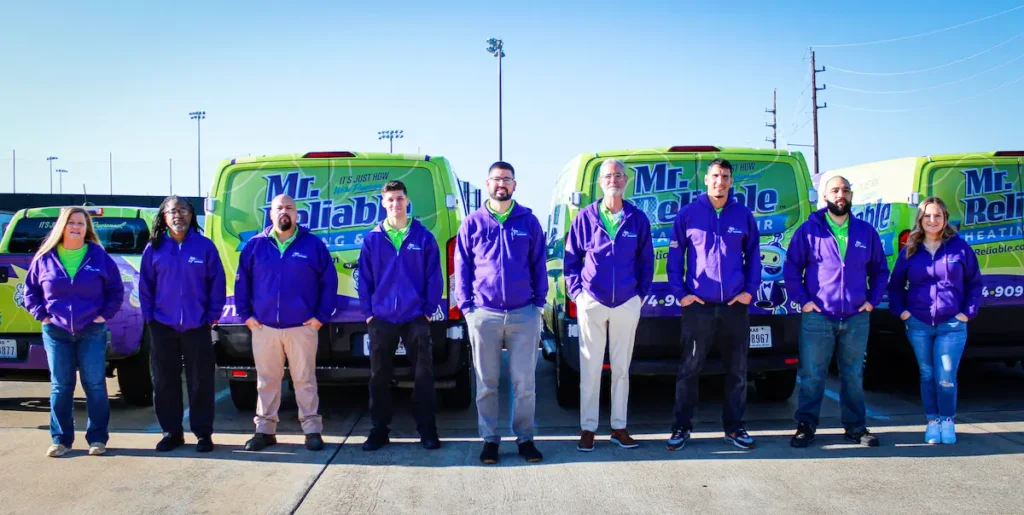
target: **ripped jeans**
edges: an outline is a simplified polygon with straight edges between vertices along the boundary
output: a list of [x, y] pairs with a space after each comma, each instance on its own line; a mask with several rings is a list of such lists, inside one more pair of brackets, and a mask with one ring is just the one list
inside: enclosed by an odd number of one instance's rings
[[967, 324], [954, 318], [935, 326], [923, 322], [912, 316], [906, 322], [906, 331], [908, 339], [915, 352], [919, 367], [920, 387], [924, 411], [928, 419], [954, 417], [956, 413], [957, 393], [957, 370], [967, 341]]

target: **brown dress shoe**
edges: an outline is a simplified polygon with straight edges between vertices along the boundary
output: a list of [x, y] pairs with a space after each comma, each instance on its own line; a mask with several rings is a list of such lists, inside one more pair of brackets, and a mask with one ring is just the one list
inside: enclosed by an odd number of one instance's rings
[[577, 448], [579, 451], [586, 452], [592, 452], [594, 449], [594, 443], [595, 433], [591, 431], [583, 431], [580, 438]]
[[620, 447], [630, 449], [637, 448], [639, 445], [629, 434], [627, 430], [625, 428], [612, 431], [610, 441], [620, 446]]

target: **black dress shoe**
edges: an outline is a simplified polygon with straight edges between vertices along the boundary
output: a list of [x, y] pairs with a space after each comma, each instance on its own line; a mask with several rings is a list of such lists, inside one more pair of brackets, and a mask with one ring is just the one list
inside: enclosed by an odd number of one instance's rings
[[521, 443], [518, 445], [518, 449], [520, 456], [524, 457], [528, 463], [533, 463], [541, 462], [543, 458], [542, 454], [535, 446], [532, 440]]
[[275, 435], [269, 435], [261, 433], [255, 433], [253, 438], [247, 441], [244, 447], [245, 450], [250, 451], [261, 451], [267, 447], [275, 445], [277, 443]]
[[324, 442], [320, 433], [310, 433], [305, 435], [305, 446], [307, 450], [314, 451], [319, 451], [324, 450], [325, 446]]
[[199, 437], [196, 447], [196, 451], [200, 453], [205, 453], [212, 452], [214, 448], [214, 445], [211, 437], [209, 436]]
[[161, 441], [157, 444], [156, 449], [157, 452], [169, 452], [185, 444], [183, 435], [165, 435]]
[[441, 440], [435, 435], [425, 437], [421, 437], [421, 444], [424, 449], [431, 450], [435, 450], [441, 448]]
[[499, 443], [487, 442], [484, 445], [480, 455], [480, 459], [481, 463], [489, 465], [498, 463], [499, 459]]
[[381, 429], [373, 428], [362, 446], [362, 450], [367, 451], [375, 451], [390, 443], [389, 436], [389, 432], [385, 429]]

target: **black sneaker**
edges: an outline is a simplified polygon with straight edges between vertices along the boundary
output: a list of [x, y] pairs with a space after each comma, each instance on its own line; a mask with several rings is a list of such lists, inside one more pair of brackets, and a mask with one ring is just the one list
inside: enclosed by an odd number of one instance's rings
[[209, 436], [199, 437], [196, 447], [196, 451], [200, 453], [205, 453], [212, 452], [214, 448], [214, 445], [211, 437]]
[[375, 451], [390, 443], [388, 430], [372, 429], [367, 439], [362, 446], [362, 450], [367, 451]]
[[755, 447], [755, 442], [743, 428], [739, 428], [733, 431], [725, 433], [724, 440], [731, 443], [737, 447], [743, 449], [751, 449]]
[[499, 448], [499, 443], [487, 442], [484, 445], [480, 455], [480, 462], [487, 465], [497, 464], [499, 460], [498, 450]]
[[795, 433], [790, 442], [791, 447], [798, 448], [805, 448], [815, 439], [815, 429], [805, 422], [800, 422]]
[[872, 434], [867, 428], [856, 431], [846, 431], [844, 434], [844, 440], [864, 446], [869, 447], [878, 447], [880, 443], [878, 438]]
[[184, 439], [182, 435], [165, 435], [157, 445], [155, 450], [158, 452], [169, 452], [185, 444]]
[[277, 441], [275, 435], [271, 435], [260, 433], [255, 433], [253, 438], [247, 441], [244, 447], [245, 451], [260, 451], [270, 446], [276, 445]]
[[314, 451], [320, 451], [325, 448], [325, 444], [322, 437], [320, 433], [310, 433], [305, 435], [305, 446], [307, 450]]
[[441, 442], [437, 435], [430, 435], [426, 437], [421, 437], [421, 444], [424, 449], [431, 450], [435, 450], [441, 448]]
[[690, 439], [690, 430], [683, 428], [675, 428], [672, 433], [672, 434], [667, 442], [667, 449], [671, 451], [677, 450], [683, 448]]
[[543, 461], [543, 455], [535, 446], [532, 440], [521, 443], [518, 446], [518, 451], [519, 455], [525, 458], [528, 463], [537, 463]]

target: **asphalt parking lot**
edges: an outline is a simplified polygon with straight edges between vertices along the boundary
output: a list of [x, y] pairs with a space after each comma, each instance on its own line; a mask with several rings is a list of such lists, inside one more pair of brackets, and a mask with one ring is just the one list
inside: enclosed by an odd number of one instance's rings
[[[624, 450], [608, 444], [607, 398], [604, 394], [597, 450], [587, 454], [576, 451], [578, 412], [560, 408], [555, 401], [552, 363], [541, 360], [538, 369], [537, 443], [546, 458], [542, 464], [526, 464], [516, 454], [512, 438], [504, 442], [499, 466], [480, 466], [475, 409], [440, 412], [438, 421], [444, 446], [435, 452], [420, 448], [411, 415], [409, 391], [396, 390], [397, 410], [391, 445], [371, 454], [359, 449], [370, 429], [365, 388], [325, 388], [320, 392], [327, 450], [313, 453], [304, 449], [293, 397], [285, 396], [277, 446], [257, 454], [241, 449], [252, 433], [252, 414], [235, 411], [224, 383], [218, 383], [215, 452], [204, 455], [194, 453], [194, 438], [187, 434], [187, 446], [159, 456], [152, 449], [161, 436], [151, 409], [131, 408], [117, 397], [116, 380], [110, 380], [112, 416], [109, 454], [101, 457], [86, 456], [84, 444], [85, 406], [81, 389], [76, 396], [76, 423], [79, 430], [74, 450], [62, 459], [46, 458], [49, 384], [0, 382], [0, 513], [725, 513], [1022, 513], [1024, 466], [1024, 373], [1019, 366], [965, 363], [960, 378], [959, 443], [953, 446], [924, 445], [915, 370], [896, 375], [868, 396], [870, 426], [881, 439], [882, 447], [869, 449], [843, 443], [838, 425], [838, 381], [831, 377], [818, 440], [808, 449], [789, 448], [795, 397], [784, 403], [758, 403], [752, 385], [747, 417], [748, 429], [757, 440], [757, 449], [743, 451], [723, 442], [719, 422], [721, 392], [714, 378], [702, 382], [702, 402], [693, 441], [682, 451], [665, 450], [673, 398], [672, 382], [637, 378], [631, 389], [630, 430], [641, 443], [640, 449]], [[509, 395], [503, 394], [503, 427], [510, 438], [507, 420]]]

